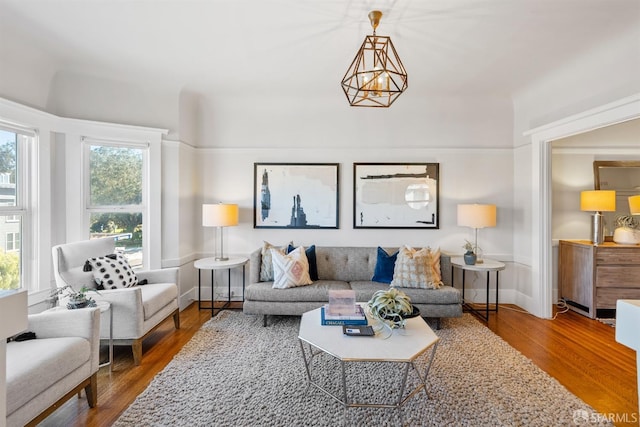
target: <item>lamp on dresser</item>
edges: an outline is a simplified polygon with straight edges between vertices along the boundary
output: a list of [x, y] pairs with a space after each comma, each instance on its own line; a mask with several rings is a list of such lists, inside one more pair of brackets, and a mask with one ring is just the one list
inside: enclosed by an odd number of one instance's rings
[[628, 198], [630, 213], [632, 215], [640, 215], [640, 195], [634, 195], [636, 196], [631, 196]]
[[238, 225], [239, 214], [238, 205], [236, 204], [225, 204], [219, 203], [217, 204], [204, 204], [202, 211], [202, 225], [205, 227], [217, 227], [217, 234], [219, 237], [219, 255], [217, 248], [215, 259], [217, 261], [225, 261], [229, 258], [224, 256], [224, 250], [223, 231], [225, 227]]
[[580, 206], [582, 211], [589, 211], [594, 212], [592, 216], [591, 237], [592, 243], [596, 245], [604, 243], [604, 219], [601, 212], [608, 211], [615, 211], [616, 202], [615, 204], [616, 192], [613, 190], [589, 190], [581, 192]]

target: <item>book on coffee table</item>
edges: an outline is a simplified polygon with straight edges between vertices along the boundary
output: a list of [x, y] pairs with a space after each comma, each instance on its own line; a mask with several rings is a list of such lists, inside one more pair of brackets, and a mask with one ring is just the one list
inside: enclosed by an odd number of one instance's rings
[[364, 310], [362, 306], [356, 303], [355, 308], [356, 311], [352, 314], [338, 315], [332, 315], [328, 314], [327, 306], [321, 307], [321, 325], [367, 325], [368, 323], [367, 319], [365, 315]]

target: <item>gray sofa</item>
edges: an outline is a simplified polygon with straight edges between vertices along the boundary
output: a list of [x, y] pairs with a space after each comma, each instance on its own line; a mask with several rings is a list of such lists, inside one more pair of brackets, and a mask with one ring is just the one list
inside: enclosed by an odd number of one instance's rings
[[[372, 281], [377, 259], [377, 247], [316, 247], [316, 257], [319, 280], [310, 285], [284, 289], [272, 289], [272, 282], [260, 282], [261, 248], [254, 251], [250, 257], [249, 283], [245, 290], [244, 313], [250, 315], [263, 315], [263, 324], [267, 326], [267, 315], [291, 315], [300, 316], [305, 312], [320, 307], [328, 302], [328, 291], [335, 289], [355, 289], [356, 301], [368, 301], [376, 290], [389, 288], [388, 284]], [[436, 318], [439, 329], [441, 317], [462, 317], [462, 300], [460, 291], [451, 286], [451, 270], [450, 257], [442, 253], [440, 259], [442, 280], [445, 286], [435, 289], [399, 288], [410, 297], [413, 305], [417, 307], [424, 318]], [[386, 249], [390, 253], [397, 249]]]
[[70, 398], [85, 389], [88, 405], [93, 408], [97, 403], [97, 373], [99, 366], [99, 348], [100, 312], [98, 308], [66, 310], [29, 315], [27, 330], [36, 334], [36, 339], [8, 343], [6, 365], [7, 379], [6, 426], [13, 427], [36, 425]]

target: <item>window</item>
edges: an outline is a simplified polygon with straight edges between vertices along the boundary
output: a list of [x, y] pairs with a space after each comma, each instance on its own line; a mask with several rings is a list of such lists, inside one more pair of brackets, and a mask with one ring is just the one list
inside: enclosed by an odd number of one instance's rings
[[7, 234], [6, 232], [5, 248], [6, 252], [12, 252], [19, 251], [20, 247], [20, 233], [18, 232], [8, 232]]
[[27, 197], [24, 177], [27, 171], [27, 153], [29, 144], [33, 142], [35, 134], [12, 128], [0, 122], [0, 239], [5, 239], [0, 244], [0, 289], [16, 289], [21, 287], [24, 278], [22, 232], [28, 218]]
[[145, 173], [147, 160], [148, 146], [139, 144], [127, 144], [105, 141], [86, 140], [87, 170], [86, 202], [89, 219], [89, 228], [90, 238], [116, 236], [116, 248], [124, 252], [133, 267], [144, 265], [143, 235], [146, 212], [146, 186]]

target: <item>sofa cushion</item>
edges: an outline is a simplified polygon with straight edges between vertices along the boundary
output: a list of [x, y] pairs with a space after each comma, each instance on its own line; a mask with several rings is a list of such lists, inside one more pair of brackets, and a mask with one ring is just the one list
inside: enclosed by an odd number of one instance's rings
[[436, 289], [443, 285], [439, 275], [436, 275], [433, 265], [433, 256], [430, 248], [415, 249], [406, 246], [400, 249], [395, 265], [393, 279], [390, 286], [406, 288]]
[[[318, 276], [317, 263], [316, 258], [315, 245], [311, 245], [305, 249], [305, 252], [309, 266], [309, 275], [311, 280], [314, 281], [318, 280]], [[289, 244], [287, 248], [287, 253], [291, 253], [292, 251], [296, 249], [292, 244]]]
[[[91, 350], [89, 341], [80, 337], [63, 337], [59, 338], [45, 338], [19, 342], [12, 342], [7, 344], [7, 413], [10, 414], [31, 400], [37, 395], [69, 374], [90, 360]], [[91, 374], [87, 366], [87, 377]]]
[[91, 266], [95, 283], [105, 289], [115, 289], [131, 287], [138, 284], [138, 279], [135, 273], [129, 264], [125, 256], [121, 252], [104, 256], [89, 258], [86, 262]]
[[148, 320], [168, 304], [177, 298], [177, 286], [173, 283], [154, 283], [140, 287], [144, 314], [144, 320]]
[[260, 281], [273, 281], [273, 267], [271, 249], [275, 249], [279, 251], [284, 254], [288, 246], [294, 244], [291, 242], [287, 245], [282, 246], [278, 247], [273, 245], [265, 240], [262, 247], [261, 256]]
[[377, 247], [324, 247], [316, 246], [316, 255], [318, 267], [318, 275], [320, 280], [338, 280], [348, 282], [355, 280], [371, 280], [377, 258]]
[[351, 289], [348, 282], [328, 280], [320, 280], [306, 286], [282, 289], [274, 289], [271, 282], [261, 282], [252, 284], [247, 287], [245, 291], [245, 300], [262, 301], [287, 302], [328, 302], [328, 291], [336, 289]]
[[[400, 288], [411, 300], [412, 304], [432, 304], [436, 305], [443, 304], [462, 304], [461, 294], [459, 290], [453, 287], [448, 286], [444, 286], [437, 289], [407, 288]], [[389, 289], [389, 286], [383, 283], [370, 281], [355, 281], [350, 283], [351, 288], [356, 291], [356, 301], [368, 301], [376, 290]]]
[[305, 251], [303, 247], [298, 247], [288, 254], [282, 254], [277, 250], [272, 249], [273, 271], [274, 278], [273, 287], [280, 289], [309, 285], [312, 281], [309, 276], [309, 265], [307, 260]]
[[[377, 256], [376, 265], [374, 270], [374, 274], [372, 279], [374, 282], [378, 282], [390, 284], [393, 278], [394, 269], [397, 258], [399, 252], [397, 251], [391, 255], [387, 251], [380, 247], [377, 247]], [[438, 260], [439, 263], [439, 257]]]

